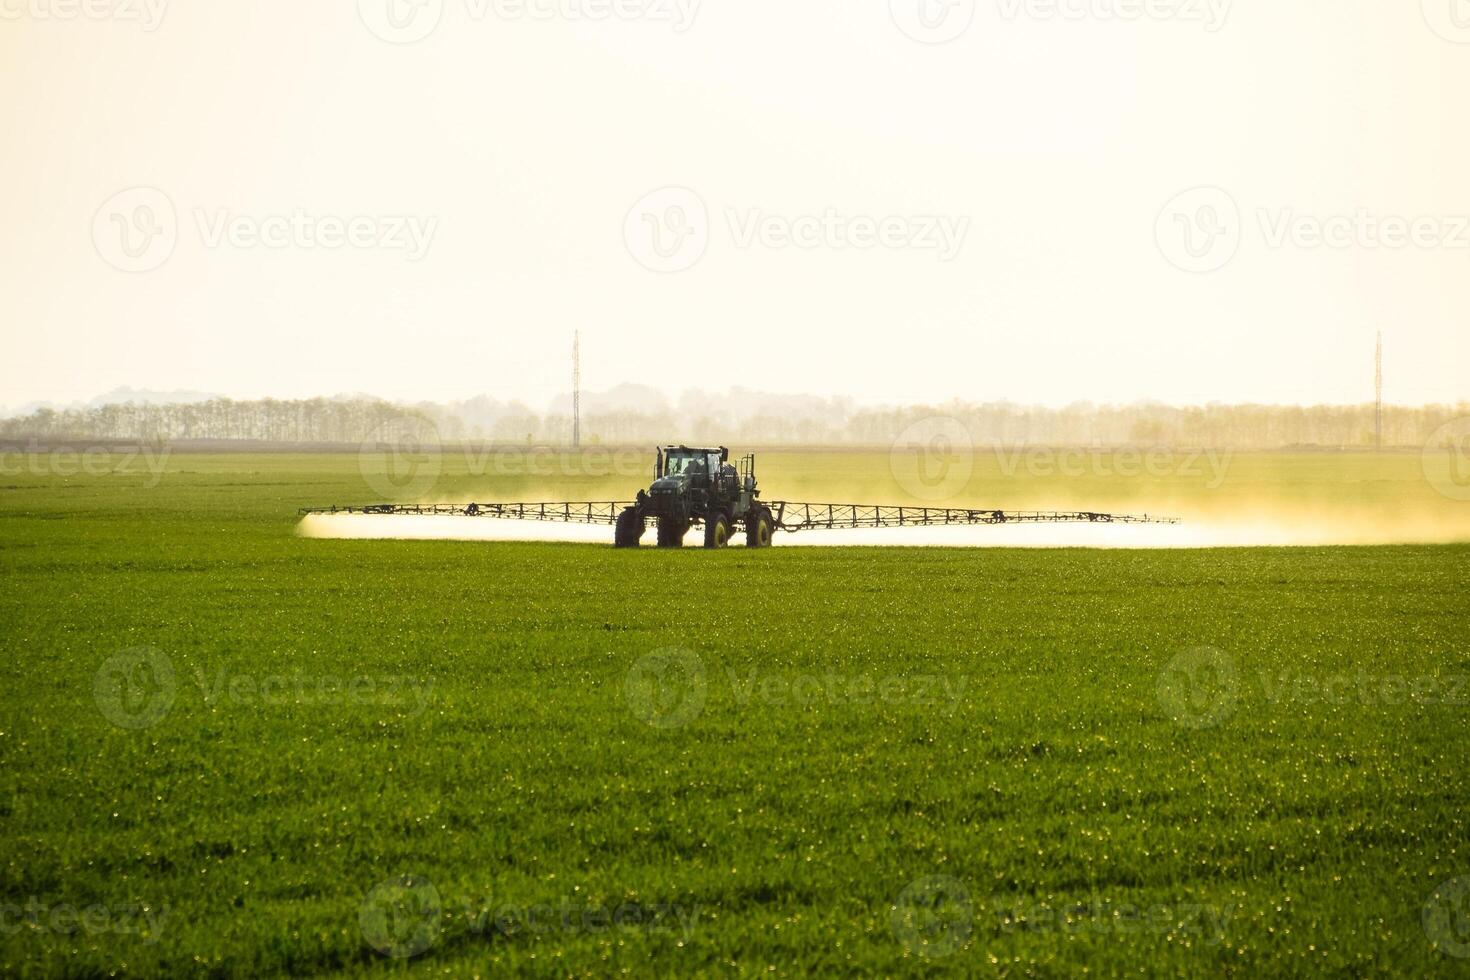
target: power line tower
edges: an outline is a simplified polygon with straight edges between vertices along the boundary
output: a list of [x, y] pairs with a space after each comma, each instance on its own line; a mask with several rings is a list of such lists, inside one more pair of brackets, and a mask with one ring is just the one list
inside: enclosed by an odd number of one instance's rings
[[1375, 359], [1375, 390], [1376, 394], [1375, 413], [1375, 444], [1377, 449], [1382, 449], [1383, 443], [1383, 348], [1382, 333], [1380, 330], [1377, 334], [1377, 343]]
[[580, 358], [580, 331], [574, 331], [573, 360], [573, 392], [572, 399], [573, 421], [572, 444], [574, 449], [580, 449], [580, 407], [581, 385]]

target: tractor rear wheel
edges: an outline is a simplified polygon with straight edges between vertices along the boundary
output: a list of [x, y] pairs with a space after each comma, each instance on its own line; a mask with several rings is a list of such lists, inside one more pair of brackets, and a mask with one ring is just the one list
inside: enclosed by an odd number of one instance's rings
[[762, 548], [771, 546], [774, 528], [772, 516], [769, 510], [762, 508], [757, 508], [747, 516], [745, 524], [746, 545], [750, 548]]
[[623, 510], [618, 516], [615, 528], [615, 548], [638, 548], [640, 540], [646, 528], [644, 523], [636, 508], [629, 507]]
[[658, 548], [678, 548], [682, 547], [684, 537], [687, 532], [687, 526], [684, 522], [671, 518], [659, 518], [657, 529]]
[[705, 525], [705, 548], [709, 549], [724, 548], [728, 543], [730, 532], [730, 526], [728, 518], [722, 513], [709, 515]]

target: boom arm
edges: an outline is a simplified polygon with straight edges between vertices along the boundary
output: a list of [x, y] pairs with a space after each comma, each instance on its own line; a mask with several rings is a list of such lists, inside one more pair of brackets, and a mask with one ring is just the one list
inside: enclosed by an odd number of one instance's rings
[[[769, 501], [776, 528], [789, 534], [805, 530], [956, 525], [992, 525], [1024, 523], [1178, 524], [1178, 519], [1145, 515], [1121, 515], [1081, 511], [1021, 511], [994, 509], [957, 509], [902, 506]], [[484, 517], [548, 522], [614, 525], [621, 510], [634, 505], [630, 502], [536, 502], [528, 503], [473, 503], [462, 505], [403, 505], [387, 504], [352, 507], [309, 508], [301, 510], [302, 515], [358, 514]]]

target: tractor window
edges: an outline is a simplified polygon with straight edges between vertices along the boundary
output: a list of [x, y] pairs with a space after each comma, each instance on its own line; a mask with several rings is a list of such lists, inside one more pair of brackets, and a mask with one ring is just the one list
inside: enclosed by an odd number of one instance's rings
[[689, 468], [691, 463], [697, 461], [698, 457], [692, 454], [670, 453], [666, 457], [666, 475], [678, 475], [686, 472]]

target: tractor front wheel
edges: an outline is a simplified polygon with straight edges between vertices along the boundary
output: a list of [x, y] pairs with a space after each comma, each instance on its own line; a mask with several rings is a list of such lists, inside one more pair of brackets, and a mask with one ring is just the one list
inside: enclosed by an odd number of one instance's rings
[[771, 546], [774, 528], [772, 516], [769, 510], [760, 508], [753, 511], [746, 519], [745, 533], [747, 546], [753, 548], [762, 548]]
[[615, 548], [638, 548], [640, 540], [645, 530], [645, 525], [636, 508], [629, 507], [623, 510], [618, 516], [615, 528]]
[[730, 532], [730, 525], [727, 517], [722, 514], [713, 514], [706, 520], [705, 529], [705, 548], [710, 549], [724, 548], [728, 543]]

